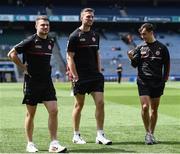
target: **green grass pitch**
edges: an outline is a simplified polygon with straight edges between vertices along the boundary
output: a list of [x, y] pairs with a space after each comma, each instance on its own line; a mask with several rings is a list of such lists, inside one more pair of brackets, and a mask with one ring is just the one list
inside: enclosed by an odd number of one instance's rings
[[[88, 143], [84, 145], [76, 145], [72, 143], [72, 122], [71, 115], [74, 99], [70, 95], [70, 83], [55, 83], [58, 98], [59, 116], [59, 121], [58, 136], [61, 143], [67, 147], [69, 153], [180, 153], [180, 82], [168, 82], [163, 96], [162, 97], [159, 109], [159, 117], [155, 132], [155, 135], [159, 142], [159, 144], [153, 145], [144, 145], [144, 137], [145, 133], [140, 114], [140, 105], [137, 90], [136, 83], [128, 83], [124, 82], [119, 85], [116, 83], [105, 83], [105, 128], [106, 136], [112, 140], [113, 144], [109, 146], [95, 144], [96, 130], [94, 114], [95, 106], [91, 97], [87, 95], [86, 100], [81, 119], [81, 133], [83, 137]], [[23, 95], [22, 90], [22, 83], [0, 83], [0, 153], [25, 153], [26, 142], [24, 132], [24, 128], [25, 106], [21, 104]], [[47, 124], [48, 115], [44, 105], [38, 105], [38, 106], [35, 118], [34, 141], [37, 145], [40, 153], [46, 153], [50, 142]]]

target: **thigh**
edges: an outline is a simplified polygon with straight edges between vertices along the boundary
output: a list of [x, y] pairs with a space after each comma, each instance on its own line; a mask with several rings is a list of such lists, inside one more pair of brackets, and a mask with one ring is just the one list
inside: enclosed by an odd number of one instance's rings
[[31, 78], [29, 76], [25, 76], [24, 87], [23, 86], [24, 95], [23, 104], [33, 105], [37, 105], [37, 103], [41, 101], [41, 95], [42, 91], [41, 88], [38, 83], [33, 82]]
[[77, 94], [81, 95], [85, 95], [87, 92], [88, 86], [90, 86], [86, 83], [88, 83], [87, 80], [83, 79], [84, 80], [80, 79], [77, 81], [72, 83], [73, 87], [73, 92], [76, 97]]
[[91, 79], [88, 84], [89, 84], [88, 90], [88, 94], [94, 92], [104, 92], [104, 76], [100, 73], [97, 73], [93, 74], [93, 76], [89, 79]]
[[150, 91], [149, 87], [147, 83], [142, 81], [143, 80], [137, 80], [137, 83], [139, 96], [150, 96]]
[[79, 106], [83, 106], [84, 104], [85, 99], [85, 95], [80, 94], [76, 94], [78, 95], [75, 95], [75, 107], [76, 105]]
[[101, 79], [98, 79], [94, 81], [91, 82], [93, 83], [90, 83], [91, 86], [88, 93], [95, 92], [102, 92], [103, 94], [104, 90], [104, 78], [99, 78]]
[[55, 101], [57, 100], [56, 95], [55, 89], [51, 80], [46, 82], [35, 82], [30, 79], [29, 79], [25, 81], [24, 92], [25, 96], [24, 94], [23, 104], [36, 105], [39, 103], [43, 103], [45, 101]]
[[28, 105], [28, 103], [26, 106], [27, 110], [27, 114], [32, 115], [30, 116], [34, 116], [37, 108], [37, 106]]
[[151, 98], [151, 109], [157, 111], [159, 106], [160, 101], [160, 97], [156, 97], [158, 98]]
[[151, 102], [150, 96], [146, 95], [143, 95], [139, 97], [140, 99], [141, 104], [142, 108], [144, 106], [148, 106], [152, 103]]
[[162, 95], [163, 95], [165, 84], [166, 83], [158, 83], [160, 84], [153, 83], [157, 86], [151, 86], [154, 84], [151, 84], [150, 93], [150, 97], [153, 98], [158, 98]]
[[42, 101], [57, 101], [56, 93], [52, 80], [48, 81], [48, 82], [43, 84], [42, 86], [43, 90], [42, 96], [41, 97]]
[[48, 112], [48, 113], [57, 112], [58, 110], [57, 101], [45, 101], [43, 102]]
[[99, 104], [104, 103], [104, 93], [102, 92], [92, 92], [91, 94], [93, 98], [96, 105], [97, 106]]
[[93, 74], [88, 77], [84, 77], [79, 79], [78, 81], [73, 84], [73, 87], [74, 95], [79, 94], [83, 95], [87, 93], [90, 94], [88, 93], [95, 92], [104, 92], [104, 78], [102, 74], [100, 73], [95, 73], [97, 74]]

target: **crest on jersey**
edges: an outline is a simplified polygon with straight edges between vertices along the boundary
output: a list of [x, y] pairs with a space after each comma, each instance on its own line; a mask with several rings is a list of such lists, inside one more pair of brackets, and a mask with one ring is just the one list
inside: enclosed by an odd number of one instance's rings
[[160, 55], [160, 51], [156, 51], [155, 53], [158, 57]]
[[52, 49], [51, 45], [48, 45], [48, 49], [51, 50]]
[[94, 37], [92, 37], [92, 41], [95, 42], [96, 40], [96, 38]]

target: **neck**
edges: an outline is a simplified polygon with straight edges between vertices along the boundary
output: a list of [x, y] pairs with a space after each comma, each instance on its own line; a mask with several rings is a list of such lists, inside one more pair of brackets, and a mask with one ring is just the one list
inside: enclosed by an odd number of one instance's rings
[[37, 34], [40, 38], [45, 39], [47, 38], [47, 34], [43, 35], [44, 34], [37, 33]]
[[91, 27], [89, 26], [82, 25], [78, 28], [81, 30], [85, 32], [86, 32], [90, 31]]
[[153, 37], [149, 39], [147, 43], [152, 43], [156, 41], [156, 40], [154, 36]]

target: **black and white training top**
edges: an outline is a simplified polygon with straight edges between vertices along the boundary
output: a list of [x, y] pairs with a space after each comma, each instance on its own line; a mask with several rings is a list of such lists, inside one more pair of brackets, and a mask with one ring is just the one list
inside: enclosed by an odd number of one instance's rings
[[98, 63], [97, 56], [99, 48], [99, 35], [93, 31], [91, 30], [87, 32], [83, 32], [78, 27], [72, 34], [71, 32], [69, 39], [67, 47], [67, 52], [73, 52], [75, 53], [74, 60], [76, 67], [77, 72], [79, 76], [83, 75], [87, 74], [86, 75], [99, 72], [98, 67]]
[[45, 80], [50, 78], [51, 76], [51, 70], [50, 61], [54, 44], [54, 40], [48, 37], [45, 39], [40, 38], [37, 34], [33, 34], [35, 35], [30, 36], [24, 40], [19, 43], [20, 44], [15, 45], [15, 50], [16, 50], [18, 54], [23, 54], [23, 63], [27, 63], [27, 66], [28, 72], [32, 77], [35, 80], [41, 80], [42, 82], [43, 78]]
[[169, 75], [170, 67], [170, 59], [169, 52], [166, 46], [160, 42], [156, 40], [155, 42], [151, 43], [144, 43], [141, 45], [137, 46], [134, 50], [134, 57], [131, 61], [131, 65], [138, 68], [138, 78], [145, 80], [168, 81], [167, 80]]

